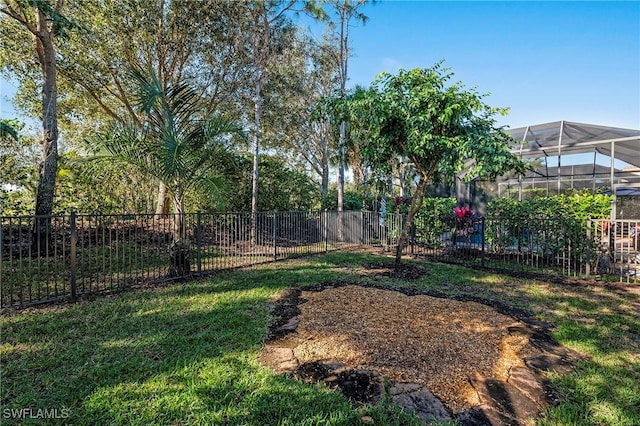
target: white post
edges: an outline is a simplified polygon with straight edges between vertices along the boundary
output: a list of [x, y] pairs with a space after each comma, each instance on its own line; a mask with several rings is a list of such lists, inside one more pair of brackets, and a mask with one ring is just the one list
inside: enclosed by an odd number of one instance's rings
[[561, 121], [558, 142], [558, 159], [557, 164], [558, 168], [557, 173], [557, 192], [558, 196], [560, 194], [561, 186], [561, 154], [562, 138], [564, 127], [564, 121]]
[[611, 220], [616, 220], [616, 190], [614, 182], [614, 178], [615, 174], [614, 172], [615, 168], [615, 143], [613, 140], [611, 143], [610, 166], [610, 186], [612, 197]]

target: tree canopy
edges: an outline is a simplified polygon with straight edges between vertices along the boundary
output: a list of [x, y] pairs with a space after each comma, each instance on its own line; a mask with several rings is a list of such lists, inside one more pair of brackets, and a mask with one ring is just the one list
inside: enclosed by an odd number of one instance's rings
[[[440, 63], [433, 67], [380, 75], [370, 86], [347, 93], [348, 34], [352, 24], [367, 21], [361, 10], [365, 0], [237, 2], [170, 0], [153, 0], [143, 4], [134, 0], [115, 0], [104, 4], [70, 0], [63, 2], [65, 15], [53, 14], [49, 22], [56, 49], [59, 126], [64, 144], [60, 152], [47, 158], [60, 159], [55, 178], [55, 213], [71, 209], [86, 212], [153, 211], [156, 193], [155, 213], [168, 213], [167, 189], [174, 196], [174, 212], [183, 211], [185, 202], [196, 199], [198, 208], [220, 209], [204, 201], [197, 189], [215, 181], [228, 206], [249, 208], [246, 202], [246, 157], [254, 157], [250, 209], [316, 206], [329, 192], [330, 173], [337, 172], [340, 182], [342, 164], [351, 168], [360, 198], [370, 196], [372, 176], [389, 187], [390, 175], [401, 180], [401, 195], [417, 194], [415, 208], [426, 184], [459, 176], [489, 178], [506, 170], [519, 170], [521, 165], [506, 149], [510, 139], [493, 118], [506, 110], [486, 105], [484, 95], [451, 81], [453, 74]], [[30, 37], [14, 37], [23, 25], [6, 12], [19, 9], [31, 13], [35, 4], [45, 9], [55, 4], [50, 0], [27, 2], [0, 0], [0, 72], [17, 82], [16, 108], [35, 117], [44, 116], [42, 101], [38, 95], [43, 78]], [[34, 197], [39, 160], [30, 161], [39, 139], [20, 129], [18, 141], [3, 123], [0, 132], [20, 153], [2, 151], [3, 163], [20, 164], [20, 173], [0, 174], [0, 188], [12, 187], [11, 199]], [[253, 139], [251, 146], [219, 137], [231, 149], [211, 154], [215, 144], [182, 143], [197, 135], [178, 126], [200, 126], [211, 118], [233, 117], [233, 124]], [[140, 62], [147, 64], [156, 92], [146, 91], [160, 103], [140, 104], [141, 79], [126, 71]], [[109, 141], [110, 160], [94, 164], [94, 173], [87, 174], [88, 165], [76, 160], [93, 153], [86, 140]], [[298, 13], [331, 20], [321, 42], [294, 21]], [[86, 197], [98, 176], [126, 176], [144, 197], [134, 197], [122, 178], [119, 184], [95, 190], [101, 194]], [[284, 188], [317, 186], [303, 202], [271, 191], [281, 179], [288, 181]], [[23, 215], [36, 203], [14, 203]], [[60, 202], [62, 194], [80, 194], [74, 202]], [[117, 156], [129, 159], [127, 168], [113, 165]], [[180, 161], [164, 162], [159, 159], [173, 152]], [[258, 172], [265, 173], [265, 185], [258, 186]], [[257, 163], [259, 153], [265, 155], [265, 167]], [[342, 208], [341, 203], [325, 200], [325, 204]], [[214, 156], [228, 160], [208, 163]], [[167, 141], [175, 141], [174, 152]]]
[[449, 83], [454, 74], [440, 63], [431, 68], [402, 70], [396, 75], [385, 73], [378, 76], [369, 90], [362, 90], [353, 94], [349, 101], [349, 112], [352, 117], [352, 125], [358, 123], [360, 135], [360, 151], [368, 163], [379, 170], [388, 172], [395, 159], [401, 158], [410, 163], [417, 172], [416, 191], [407, 219], [400, 236], [396, 258], [398, 263], [415, 215], [422, 204], [426, 186], [433, 179], [458, 175], [463, 171], [467, 180], [477, 177], [493, 177], [509, 170], [524, 171], [524, 164], [509, 151], [510, 136], [496, 124], [495, 115], [507, 112], [502, 108], [491, 107], [483, 101], [485, 96], [472, 89], [468, 89], [461, 83]]

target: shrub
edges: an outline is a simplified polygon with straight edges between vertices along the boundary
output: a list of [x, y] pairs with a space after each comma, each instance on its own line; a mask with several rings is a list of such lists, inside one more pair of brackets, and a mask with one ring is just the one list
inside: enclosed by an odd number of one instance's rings
[[414, 220], [416, 236], [416, 239], [430, 248], [438, 248], [442, 243], [441, 235], [451, 230], [451, 216], [456, 204], [455, 198], [424, 198], [423, 206], [418, 212]]
[[587, 240], [585, 234], [587, 218], [606, 218], [610, 215], [611, 196], [600, 194], [577, 193], [570, 195], [558, 195], [521, 201], [503, 197], [492, 201], [487, 205], [486, 238], [495, 251], [503, 251], [509, 248], [522, 252], [533, 252], [552, 258], [563, 252], [579, 257], [582, 262], [587, 258], [589, 252], [594, 250], [593, 242]]

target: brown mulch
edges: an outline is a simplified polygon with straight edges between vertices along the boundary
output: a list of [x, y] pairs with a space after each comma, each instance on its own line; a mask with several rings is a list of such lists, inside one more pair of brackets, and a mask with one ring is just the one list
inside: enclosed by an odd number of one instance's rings
[[338, 360], [353, 369], [374, 370], [395, 381], [423, 383], [446, 404], [457, 412], [479, 404], [478, 396], [468, 379], [478, 373], [483, 376], [506, 379], [510, 368], [523, 365], [519, 354], [527, 344], [527, 338], [509, 335], [508, 328], [519, 324], [512, 318], [498, 313], [492, 308], [475, 302], [462, 302], [423, 295], [409, 296], [396, 292], [352, 285], [325, 290], [321, 292], [305, 291], [301, 293], [300, 320], [297, 330], [301, 343], [292, 350], [301, 364], [327, 359]]
[[552, 324], [536, 319], [532, 312], [495, 299], [468, 294], [449, 295], [436, 291], [374, 282], [381, 276], [408, 281], [429, 273], [423, 265], [395, 271], [392, 262], [351, 265], [346, 268], [367, 280], [345, 278], [301, 287], [293, 287], [281, 293], [272, 306], [272, 319], [267, 342], [260, 356], [260, 362], [276, 371], [307, 382], [322, 383], [341, 392], [357, 406], [363, 403], [376, 403], [389, 394], [394, 404], [414, 413], [428, 424], [433, 417], [443, 421], [454, 420], [464, 426], [532, 424], [546, 406], [558, 404], [561, 399], [547, 379], [547, 372], [567, 374], [581, 355], [558, 344], [551, 335]]

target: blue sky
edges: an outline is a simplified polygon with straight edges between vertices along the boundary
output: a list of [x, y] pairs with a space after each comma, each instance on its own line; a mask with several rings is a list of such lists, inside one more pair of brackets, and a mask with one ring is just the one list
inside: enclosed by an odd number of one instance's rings
[[477, 87], [479, 92], [492, 94], [484, 101], [493, 106], [510, 107], [509, 116], [499, 118], [499, 123], [512, 128], [561, 120], [620, 127], [640, 129], [640, 2], [491, 2], [392, 1], [388, 0], [365, 6], [362, 10], [369, 18], [368, 24], [351, 28], [351, 46], [354, 52], [349, 64], [350, 87], [356, 84], [369, 85], [378, 73], [384, 71], [395, 73], [400, 68], [430, 67], [441, 60], [455, 73], [453, 80], [464, 82], [467, 87]]
[[[523, 2], [519, 1], [501, 2], [386, 1], [366, 6], [361, 10], [370, 18], [366, 25], [358, 25], [351, 29], [351, 45], [353, 52], [349, 65], [350, 88], [357, 84], [368, 86], [381, 71], [396, 72], [400, 68], [430, 67], [442, 59], [454, 73], [454, 80], [492, 95], [485, 99], [491, 106], [511, 107], [510, 115], [499, 118], [499, 123], [512, 128], [561, 120], [640, 129], [640, 2]], [[0, 80], [0, 117], [10, 116], [12, 107], [4, 98], [15, 92], [10, 82]]]

